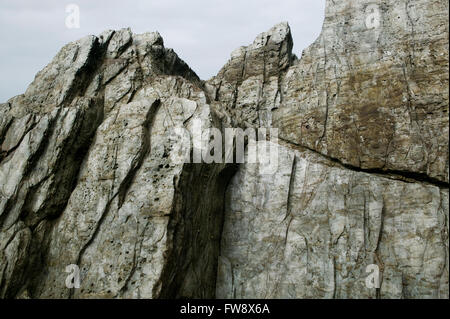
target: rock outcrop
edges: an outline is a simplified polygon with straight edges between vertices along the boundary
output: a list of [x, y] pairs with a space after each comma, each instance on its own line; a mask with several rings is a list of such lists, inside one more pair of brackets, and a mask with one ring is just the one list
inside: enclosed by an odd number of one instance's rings
[[[88, 37], [66, 46], [44, 70], [39, 73], [24, 95], [13, 98], [2, 106], [2, 160], [0, 168], [1, 192], [1, 297], [24, 296], [54, 298], [122, 297], [127, 298], [181, 297], [213, 297], [215, 288], [216, 267], [219, 249], [225, 187], [234, 170], [232, 165], [207, 165], [185, 164], [172, 158], [182, 142], [171, 130], [176, 127], [190, 127], [193, 120], [199, 120], [204, 127], [217, 126], [218, 118], [208, 104], [199, 79], [173, 51], [164, 48], [162, 39], [158, 33], [135, 35], [128, 29], [105, 33], [99, 37]], [[83, 284], [81, 289], [67, 290], [65, 266], [75, 264], [80, 267]]]
[[[293, 43], [288, 23], [281, 23], [257, 37], [251, 45], [235, 50], [227, 63], [214, 78], [203, 82], [171, 49], [166, 49], [159, 33], [132, 34], [130, 30], [108, 31], [66, 45], [23, 93], [0, 105], [0, 298], [439, 298], [448, 298], [449, 194], [448, 2], [440, 0], [327, 1], [324, 28], [317, 41], [304, 51], [299, 60], [292, 52]], [[277, 150], [278, 160], [275, 170], [268, 173], [260, 163], [233, 164], [226, 161], [193, 161], [198, 145], [179, 137], [179, 128], [195, 136], [197, 122], [205, 129], [248, 128], [279, 128], [279, 138], [260, 142]], [[78, 265], [81, 277], [81, 288], [66, 288], [67, 265]], [[380, 272], [379, 288], [366, 285], [367, 265], [376, 265]], [[206, 149], [215, 141], [208, 135], [201, 143]]]

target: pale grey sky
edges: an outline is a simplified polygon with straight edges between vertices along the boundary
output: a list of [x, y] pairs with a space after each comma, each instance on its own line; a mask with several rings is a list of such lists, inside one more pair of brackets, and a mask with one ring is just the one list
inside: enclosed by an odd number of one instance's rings
[[[165, 46], [174, 49], [202, 79], [207, 79], [216, 74], [229, 58], [232, 51], [239, 46], [250, 44], [259, 33], [266, 31], [278, 22], [289, 21], [294, 39], [294, 51], [299, 57], [302, 50], [312, 43], [320, 33], [324, 17], [325, 0], [194, 0], [190, 1], [174, 0], [67, 0], [1, 0], [0, 5], [0, 103], [16, 95], [23, 93], [34, 78], [35, 74], [49, 63], [62, 46], [69, 42], [90, 34], [98, 34], [107, 29], [118, 29], [130, 26], [134, 34], [158, 30], [164, 39]], [[80, 29], [68, 29], [65, 24], [67, 14], [65, 10], [67, 4], [76, 3], [80, 9]]]

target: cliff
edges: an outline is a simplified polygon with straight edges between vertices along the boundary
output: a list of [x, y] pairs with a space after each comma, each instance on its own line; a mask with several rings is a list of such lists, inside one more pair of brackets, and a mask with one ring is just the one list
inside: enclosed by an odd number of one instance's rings
[[[63, 47], [48, 66], [38, 73], [26, 92], [0, 105], [0, 298], [401, 298], [448, 298], [449, 200], [448, 2], [441, 0], [361, 1], [327, 0], [325, 20], [320, 37], [297, 58], [294, 53], [290, 27], [284, 22], [259, 35], [251, 45], [236, 49], [218, 75], [204, 82], [170, 49], [166, 48], [158, 32], [137, 35], [126, 29], [86, 37]], [[180, 137], [180, 130], [194, 137], [200, 124], [203, 131], [225, 133], [228, 128], [254, 129], [277, 128], [278, 136], [265, 137], [257, 143], [276, 151], [276, 165], [225, 160], [229, 154], [220, 152], [218, 161], [209, 160], [211, 146], [219, 140], [208, 135], [199, 144]], [[76, 265], [80, 268], [81, 288], [67, 288], [67, 265]], [[376, 265], [379, 270], [379, 287], [369, 287], [366, 282], [368, 265]], [[206, 147], [202, 161], [195, 162], [195, 152]], [[231, 155], [239, 152], [237, 140], [232, 145]], [[250, 141], [246, 139], [246, 152], [250, 152]]]

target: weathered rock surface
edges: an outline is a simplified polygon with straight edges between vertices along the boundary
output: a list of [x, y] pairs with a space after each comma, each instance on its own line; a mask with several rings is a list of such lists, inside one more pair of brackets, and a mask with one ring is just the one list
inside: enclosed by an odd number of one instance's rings
[[448, 3], [443, 1], [382, 1], [378, 4], [367, 1], [329, 1], [327, 3], [326, 17], [321, 35], [303, 54], [301, 60], [295, 60], [291, 54], [292, 42], [289, 27], [283, 23], [260, 35], [252, 45], [234, 51], [230, 60], [214, 79], [209, 81], [211, 97], [227, 107], [236, 118], [241, 118], [250, 125], [268, 125], [280, 128], [280, 138], [311, 149], [354, 167], [415, 175], [419, 177], [448, 182], [448, 90], [444, 89], [448, 86]]
[[[390, 179], [383, 176], [350, 170], [308, 150], [295, 150], [280, 145], [278, 171], [273, 175], [262, 174], [257, 164], [244, 164], [233, 178], [227, 193], [224, 230], [222, 240], [217, 289], [217, 298], [437, 298], [448, 298], [448, 191], [432, 185]], [[366, 266], [376, 264], [380, 269], [381, 289], [370, 289], [366, 287]]]
[[[448, 3], [437, 0], [432, 8], [424, 1], [384, 1], [379, 5], [372, 5], [367, 1], [328, 1], [323, 32], [317, 41], [303, 52], [302, 60], [284, 59], [292, 62], [288, 68], [279, 61], [264, 60], [268, 70], [279, 67], [278, 76], [270, 78], [264, 68], [250, 80], [244, 76], [231, 79], [229, 75], [238, 59], [234, 56], [213, 81], [219, 101], [245, 115], [252, 114], [248, 124], [262, 124], [278, 127], [283, 141], [279, 154], [279, 166], [276, 175], [264, 175], [256, 164], [242, 165], [228, 188], [216, 295], [220, 298], [448, 298], [448, 50]], [[381, 289], [368, 289], [365, 283], [366, 267], [371, 264], [379, 265], [381, 273]], [[289, 48], [291, 41], [288, 26], [281, 24], [272, 30], [278, 42]], [[261, 49], [265, 56], [290, 57], [282, 48], [275, 49], [268, 43]], [[244, 60], [254, 45], [240, 52], [240, 59]], [[221, 95], [232, 82], [237, 83], [229, 93]], [[371, 20], [366, 26], [367, 18], [375, 14], [379, 22]], [[237, 97], [233, 105], [229, 103], [233, 94]], [[267, 106], [272, 108], [268, 117]]]
[[298, 64], [289, 70], [282, 85], [283, 105], [273, 115], [275, 125], [280, 127], [284, 138], [356, 167], [423, 174], [428, 178], [448, 182], [448, 90], [442, 89], [448, 86], [448, 44], [448, 3], [444, 1], [404, 1], [383, 1], [378, 4], [372, 4], [368, 1], [340, 1], [328, 5], [323, 31], [318, 40], [306, 51]]
[[[132, 34], [130, 30], [108, 31], [66, 45], [23, 93], [0, 105], [0, 298], [215, 298], [449, 298], [448, 145], [448, 2], [440, 0], [331, 1], [327, 2], [325, 22], [320, 37], [297, 59], [292, 52], [293, 43], [288, 23], [281, 23], [257, 37], [251, 45], [235, 50], [219, 74], [204, 83], [172, 50], [165, 48], [159, 33]], [[260, 164], [184, 163], [180, 149], [195, 154], [194, 145], [186, 142], [175, 132], [180, 127], [194, 135], [194, 120], [206, 128], [279, 128], [280, 141], [265, 141], [279, 150], [276, 170], [269, 175]], [[74, 264], [81, 269], [81, 288], [66, 288], [66, 266]], [[366, 266], [373, 264], [380, 268], [381, 287], [366, 287]]]
[[[173, 159], [182, 142], [171, 130], [176, 127], [190, 128], [193, 119], [200, 120], [203, 127], [217, 126], [216, 114], [208, 105], [198, 78], [174, 52], [164, 48], [161, 37], [156, 33], [133, 35], [127, 29], [114, 32], [106, 32], [99, 37], [89, 37], [66, 46], [44, 70], [39, 73], [24, 95], [12, 99], [2, 106], [2, 161], [0, 166], [1, 248], [1, 297], [23, 296], [67, 298], [111, 297], [136, 298], [175, 297], [210, 297], [214, 296], [225, 187], [232, 172], [232, 165], [206, 165], [184, 164]], [[84, 286], [78, 290], [67, 289], [65, 267], [73, 263], [80, 267]]]

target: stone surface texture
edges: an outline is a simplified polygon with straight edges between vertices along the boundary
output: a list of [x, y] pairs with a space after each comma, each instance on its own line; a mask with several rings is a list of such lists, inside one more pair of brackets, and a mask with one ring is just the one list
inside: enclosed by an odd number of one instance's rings
[[[170, 49], [166, 49], [159, 33], [134, 34], [128, 29], [109, 31], [67, 44], [31, 83], [25, 93], [0, 104], [0, 298], [449, 298], [449, 121], [448, 2], [441, 0], [327, 0], [324, 25], [319, 38], [298, 57], [294, 54], [290, 26], [284, 22], [257, 36], [251, 45], [238, 48], [216, 76], [204, 82]], [[280, 138], [262, 142], [278, 151], [277, 168], [269, 174], [259, 163], [190, 163], [182, 160], [183, 151], [194, 155], [197, 147], [178, 136], [178, 128], [195, 135], [195, 122], [205, 128], [278, 128]], [[66, 288], [67, 265], [78, 265], [81, 277], [81, 288]], [[367, 266], [374, 264], [380, 269], [380, 287], [367, 287]]]

